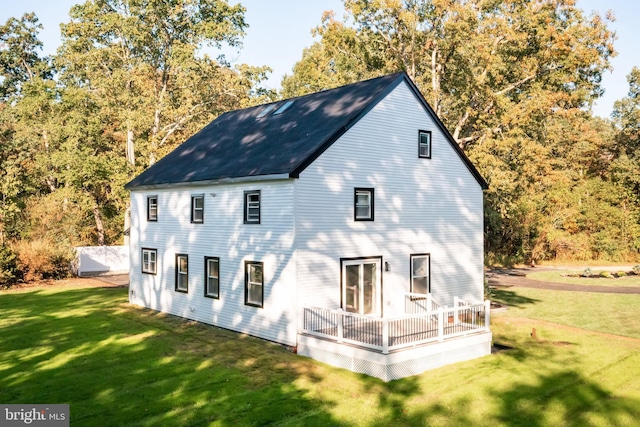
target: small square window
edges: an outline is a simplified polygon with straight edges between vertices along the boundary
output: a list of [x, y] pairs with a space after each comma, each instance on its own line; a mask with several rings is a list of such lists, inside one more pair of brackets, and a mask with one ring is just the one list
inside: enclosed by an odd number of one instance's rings
[[188, 292], [188, 255], [182, 254], [176, 254], [176, 271], [175, 286], [175, 290], [179, 292]]
[[142, 258], [142, 263], [141, 265], [142, 269], [142, 273], [151, 274], [156, 274], [157, 270], [157, 249], [142, 248], [141, 252]]
[[411, 276], [410, 291], [413, 293], [422, 294], [426, 294], [430, 293], [430, 254], [414, 254], [410, 255], [411, 271]]
[[219, 297], [219, 257], [205, 257], [205, 297], [208, 297], [218, 299]]
[[260, 190], [254, 191], [244, 191], [244, 224], [260, 224], [261, 217], [260, 208]]
[[431, 131], [425, 131], [421, 130], [419, 133], [419, 158], [431, 158]]
[[203, 223], [204, 215], [204, 195], [195, 195], [191, 197], [191, 223]]
[[158, 197], [156, 196], [148, 196], [147, 199], [147, 221], [157, 221], [158, 205]]
[[374, 188], [355, 188], [354, 195], [354, 219], [357, 221], [374, 221]]
[[263, 308], [264, 292], [264, 287], [263, 262], [245, 261], [245, 305], [248, 305]]

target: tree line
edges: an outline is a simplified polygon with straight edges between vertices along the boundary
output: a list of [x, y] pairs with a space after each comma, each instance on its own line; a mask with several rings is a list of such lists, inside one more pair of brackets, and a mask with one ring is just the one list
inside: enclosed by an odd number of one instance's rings
[[121, 243], [128, 226], [128, 195], [122, 186], [222, 112], [334, 87], [401, 70], [410, 75], [456, 140], [490, 184], [485, 196], [485, 239], [487, 262], [536, 262], [548, 259], [577, 260], [589, 259], [634, 261], [640, 258], [640, 68], [628, 75], [629, 95], [615, 103], [610, 120], [593, 116], [590, 106], [602, 95], [601, 78], [611, 67], [615, 34], [607, 27], [613, 16], [587, 15], [570, 0], [344, 0], [345, 18], [339, 21], [328, 11], [313, 32], [317, 40], [305, 50], [278, 92], [263, 88], [270, 67], [231, 63], [222, 55], [210, 57], [224, 46], [239, 49], [247, 27], [244, 7], [221, 0], [89, 0], [70, 9], [68, 22], [61, 25], [61, 46], [53, 56], [43, 56], [39, 19], [31, 13], [9, 19], [0, 29], [0, 282], [63, 273], [73, 246]]

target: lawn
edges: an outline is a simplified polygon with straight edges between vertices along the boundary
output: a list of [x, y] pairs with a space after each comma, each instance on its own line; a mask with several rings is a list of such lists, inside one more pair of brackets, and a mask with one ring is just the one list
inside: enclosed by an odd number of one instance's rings
[[[503, 296], [516, 306], [493, 318], [494, 341], [509, 349], [486, 357], [433, 370], [422, 375], [388, 383], [332, 367], [293, 354], [276, 345], [209, 326], [185, 321], [128, 305], [126, 289], [91, 287], [68, 288], [54, 287], [0, 293], [0, 403], [70, 403], [72, 425], [129, 426], [249, 425], [360, 426], [416, 425], [541, 426], [635, 426], [640, 416], [640, 340], [607, 336], [527, 318], [565, 309], [558, 304], [560, 293], [513, 288]], [[583, 327], [616, 334], [617, 325], [607, 325], [606, 319], [621, 300], [586, 300], [581, 307], [591, 310], [595, 327]], [[637, 296], [625, 296], [627, 304], [639, 306]], [[531, 328], [537, 328], [537, 340], [530, 337]], [[575, 314], [572, 321], [581, 321]]]
[[562, 283], [588, 286], [592, 285], [617, 287], [618, 286], [629, 286], [640, 287], [640, 276], [632, 274], [625, 277], [609, 278], [601, 278], [596, 276], [601, 272], [593, 269], [594, 277], [572, 277], [567, 275], [583, 274], [584, 270], [563, 270], [541, 271], [534, 272], [527, 274], [528, 278], [535, 280], [558, 283]]

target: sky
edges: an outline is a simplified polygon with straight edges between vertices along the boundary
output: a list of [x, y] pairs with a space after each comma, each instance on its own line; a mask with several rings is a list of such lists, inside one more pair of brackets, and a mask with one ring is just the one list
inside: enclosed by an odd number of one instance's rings
[[[267, 86], [278, 89], [282, 78], [286, 74], [291, 74], [292, 67], [301, 58], [303, 49], [310, 46], [313, 42], [311, 30], [320, 24], [322, 13], [326, 10], [334, 10], [338, 18], [342, 18], [343, 8], [341, 0], [240, 0], [247, 10], [245, 18], [249, 26], [240, 52], [226, 52], [227, 59], [234, 63], [245, 63], [256, 66], [269, 65], [273, 71]], [[615, 101], [627, 96], [628, 86], [626, 78], [634, 65], [640, 67], [640, 52], [637, 47], [640, 41], [640, 26], [637, 22], [637, 18], [640, 14], [640, 0], [577, 0], [577, 5], [588, 13], [595, 11], [603, 15], [611, 8], [617, 20], [608, 26], [617, 33], [618, 39], [614, 45], [619, 55], [611, 60], [614, 70], [603, 75], [604, 96], [598, 100], [593, 110], [595, 114], [604, 117], [609, 117]], [[18, 18], [27, 12], [35, 12], [44, 27], [40, 34], [40, 39], [44, 42], [44, 54], [54, 54], [60, 43], [59, 24], [68, 21], [68, 13], [72, 5], [81, 2], [77, 0], [1, 0], [3, 4], [0, 8], [0, 23], [4, 23], [11, 17]], [[229, 3], [235, 4], [238, 0], [230, 0]]]

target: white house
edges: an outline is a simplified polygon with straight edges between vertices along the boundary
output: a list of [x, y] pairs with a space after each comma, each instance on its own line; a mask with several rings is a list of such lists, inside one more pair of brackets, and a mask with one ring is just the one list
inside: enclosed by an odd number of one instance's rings
[[489, 354], [491, 345], [487, 304], [483, 299], [483, 190], [488, 186], [405, 73], [398, 73], [321, 92], [223, 114], [125, 186], [131, 191], [130, 278], [130, 303], [293, 346], [301, 354], [338, 366], [389, 380], [415, 374], [442, 365]]

